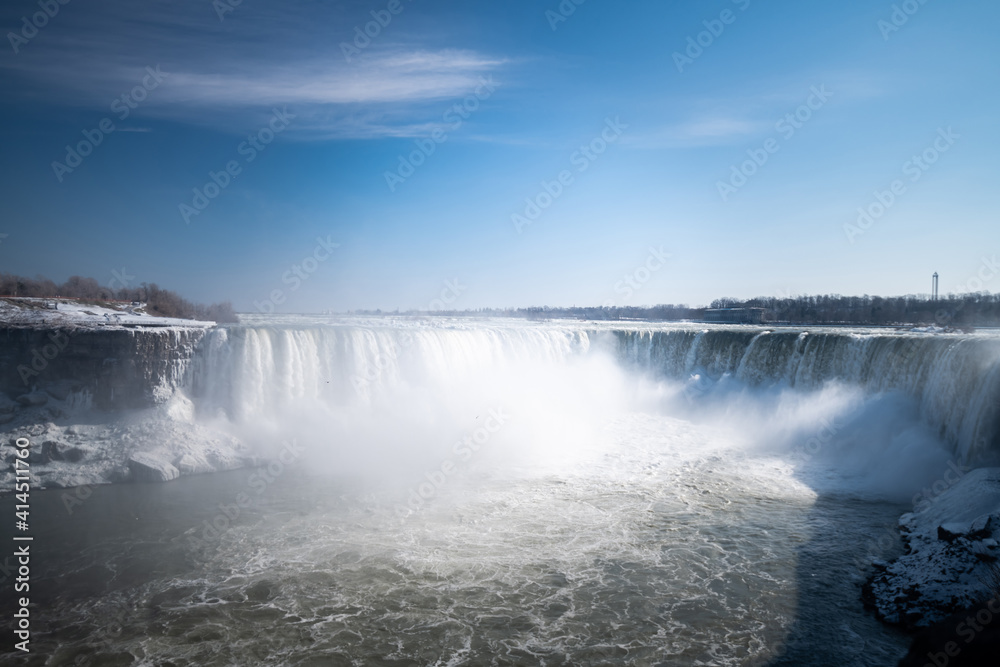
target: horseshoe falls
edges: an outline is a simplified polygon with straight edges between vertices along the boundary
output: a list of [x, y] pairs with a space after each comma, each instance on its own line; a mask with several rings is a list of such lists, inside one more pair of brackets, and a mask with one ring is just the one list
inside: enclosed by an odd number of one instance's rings
[[[950, 472], [989, 464], [997, 455], [1000, 337], [845, 328], [768, 329], [764, 327], [507, 320], [259, 317], [205, 332], [191, 355], [170, 371], [172, 394], [155, 419], [183, 421], [243, 443], [247, 467], [207, 474], [186, 474], [167, 484], [98, 484], [68, 513], [62, 489], [38, 492], [32, 501], [48, 519], [37, 539], [50, 573], [36, 583], [47, 610], [37, 644], [69, 664], [258, 665], [891, 665], [906, 652], [908, 636], [878, 620], [860, 601], [874, 561], [900, 555], [897, 519]], [[55, 638], [51, 628], [73, 626], [81, 630]]]
[[546, 412], [553, 419], [565, 414], [589, 422], [587, 415], [652, 406], [651, 401], [673, 406], [680, 417], [685, 413], [670, 392], [681, 391], [688, 411], [697, 413], [723, 404], [734, 410], [731, 400], [758, 402], [754, 415], [765, 414], [763, 403], [806, 399], [836, 389], [837, 395], [851, 394], [863, 402], [906, 404], [920, 413], [913, 427], [924, 426], [961, 462], [980, 462], [999, 449], [997, 408], [1000, 401], [1000, 339], [990, 335], [965, 336], [857, 330], [776, 331], [743, 327], [620, 328], [607, 325], [476, 325], [460, 321], [441, 326], [404, 325], [396, 326], [252, 327], [220, 329], [208, 333], [193, 373], [192, 394], [201, 413], [223, 415], [237, 425], [270, 423], [287, 429], [283, 417], [289, 411], [333, 416], [341, 412], [383, 423], [411, 410], [416, 401], [426, 401], [424, 418], [447, 409], [462, 410], [471, 401], [521, 402], [532, 396], [523, 414], [534, 420], [546, 401], [560, 402]]

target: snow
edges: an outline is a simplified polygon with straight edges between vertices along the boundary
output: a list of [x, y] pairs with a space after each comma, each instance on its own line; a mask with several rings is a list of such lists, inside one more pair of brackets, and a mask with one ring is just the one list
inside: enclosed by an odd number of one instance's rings
[[[129, 481], [167, 481], [179, 476], [236, 469], [254, 465], [257, 460], [240, 441], [227, 434], [195, 423], [190, 401], [179, 391], [167, 403], [148, 409], [108, 413], [92, 410], [86, 391], [70, 393], [64, 401], [51, 396], [44, 405], [22, 407], [6, 415], [12, 418], [2, 427], [11, 439], [25, 437], [31, 444], [30, 468], [32, 488], [59, 488]], [[3, 469], [0, 473], [0, 489], [12, 489], [14, 481], [12, 460], [14, 448], [4, 446], [0, 451]]]
[[971, 606], [989, 596], [986, 582], [990, 570], [1000, 557], [1000, 468], [979, 468], [964, 474], [949, 488], [911, 513], [903, 514], [899, 523], [907, 553], [890, 563], [874, 563], [877, 572], [867, 585], [871, 603], [886, 621], [911, 626], [926, 626], [943, 619], [956, 610]]
[[129, 457], [128, 464], [132, 479], [136, 481], [159, 482], [173, 480], [180, 476], [179, 470], [168, 461], [146, 452], [136, 452]]
[[0, 299], [0, 324], [24, 326], [107, 328], [142, 327], [215, 327], [214, 322], [152, 316], [142, 311], [146, 304], [130, 304], [123, 302], [100, 302], [104, 305], [70, 299], [5, 297]]

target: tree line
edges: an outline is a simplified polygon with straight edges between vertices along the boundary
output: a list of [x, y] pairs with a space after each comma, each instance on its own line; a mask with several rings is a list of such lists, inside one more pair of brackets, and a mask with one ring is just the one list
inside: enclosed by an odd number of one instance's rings
[[[765, 322], [814, 325], [831, 324], [894, 326], [921, 325], [962, 328], [981, 326], [1000, 326], [1000, 295], [982, 292], [958, 295], [951, 294], [935, 300], [923, 295], [909, 295], [896, 297], [823, 295], [786, 297], [758, 297], [750, 299], [724, 298], [713, 300], [709, 308], [763, 308]], [[630, 306], [615, 307], [568, 307], [488, 308], [459, 311], [410, 311], [393, 313], [400, 315], [420, 315], [506, 317], [534, 319], [564, 318], [593, 320], [694, 321], [704, 320], [706, 307], [665, 304], [648, 307]], [[352, 311], [359, 315], [374, 315], [391, 314], [381, 311], [363, 311]]]
[[142, 283], [137, 287], [115, 289], [100, 285], [95, 279], [76, 276], [72, 276], [60, 285], [42, 276], [31, 278], [0, 272], [0, 296], [48, 298], [53, 297], [100, 301], [111, 300], [146, 303], [145, 311], [151, 315], [184, 319], [208, 320], [218, 322], [238, 322], [237, 316], [230, 302], [224, 302], [207, 305], [193, 303], [183, 298], [175, 292], [161, 288], [155, 283]]
[[769, 321], [807, 324], [918, 325], [933, 325], [945, 327], [992, 326], [1000, 325], [1000, 294], [980, 293], [950, 294], [935, 300], [923, 295], [910, 295], [893, 297], [824, 295], [783, 298], [773, 297], [762, 297], [746, 300], [731, 298], [718, 299], [712, 302], [711, 308], [748, 307], [764, 308]]

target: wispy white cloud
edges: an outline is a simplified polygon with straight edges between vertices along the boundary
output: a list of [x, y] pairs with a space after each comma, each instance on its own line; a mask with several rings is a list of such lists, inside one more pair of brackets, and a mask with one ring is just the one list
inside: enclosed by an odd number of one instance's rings
[[734, 114], [729, 116], [708, 116], [680, 121], [644, 131], [635, 132], [623, 138], [623, 143], [637, 147], [654, 148], [676, 148], [715, 145], [724, 145], [737, 142], [766, 130], [772, 124], [763, 120]]
[[139, 126], [160, 119], [241, 134], [265, 122], [273, 107], [288, 107], [296, 116], [289, 138], [355, 138], [420, 136], [438, 127], [448, 101], [472, 94], [483, 76], [498, 75], [511, 61], [467, 49], [433, 48], [404, 30], [404, 23], [347, 62], [332, 34], [347, 38], [362, 10], [347, 15], [344, 7], [307, 6], [316, 23], [303, 29], [301, 15], [284, 6], [259, 7], [219, 21], [210, 3], [151, 1], [150, 7], [139, 10], [129, 3], [110, 0], [90, 12], [68, 13], [41, 39], [33, 43], [30, 57], [1, 60], [0, 71], [16, 82], [13, 95], [27, 101], [107, 114], [111, 103], [141, 84], [149, 67], [158, 68], [167, 75], [131, 113]]
[[[484, 78], [506, 65], [508, 61], [468, 51], [418, 51], [382, 51], [349, 64], [328, 59], [284, 60], [281, 64], [235, 63], [224, 66], [196, 62], [150, 63], [163, 72], [163, 82], [150, 91], [135, 113], [138, 118], [169, 120], [241, 132], [271, 113], [272, 106], [288, 107], [299, 117], [292, 134], [301, 138], [362, 138], [393, 136], [418, 136], [432, 132], [446, 107], [440, 103], [472, 94]], [[36, 66], [20, 73], [60, 93], [52, 103], [107, 110], [109, 103], [137, 86], [147, 74], [146, 68], [110, 62], [83, 72]]]
[[760, 131], [765, 124], [759, 121], [755, 121], [742, 117], [731, 116], [727, 117], [718, 116], [699, 119], [677, 125], [673, 129], [673, 133], [680, 138], [686, 138], [694, 140], [721, 140], [748, 135]]
[[623, 138], [623, 143], [646, 148], [680, 148], [737, 144], [755, 136], [773, 133], [777, 122], [806, 102], [814, 87], [823, 86], [837, 103], [866, 100], [885, 95], [892, 90], [892, 85], [869, 73], [861, 71], [840, 71], [816, 77], [814, 81], [787, 81], [761, 86], [767, 92], [688, 99], [671, 99], [666, 122], [648, 124], [646, 131], [633, 132]]
[[199, 71], [183, 71], [172, 73], [163, 95], [168, 101], [193, 107], [250, 107], [280, 104], [297, 105], [336, 105], [422, 102], [469, 94], [477, 85], [481, 76], [503, 65], [505, 61], [466, 52], [415, 52], [367, 59], [356, 65], [304, 62], [291, 63], [240, 72], [222, 73]]

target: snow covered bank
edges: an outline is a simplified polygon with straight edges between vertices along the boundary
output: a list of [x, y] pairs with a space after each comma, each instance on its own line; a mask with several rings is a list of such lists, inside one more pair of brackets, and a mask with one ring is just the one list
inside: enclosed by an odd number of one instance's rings
[[885, 621], [912, 627], [925, 627], [944, 619], [957, 610], [972, 607], [995, 592], [988, 589], [989, 570], [997, 566], [1000, 555], [1000, 468], [979, 468], [964, 474], [950, 488], [900, 518], [900, 526], [906, 553], [890, 563], [876, 562], [877, 571], [865, 588], [866, 599]]
[[73, 299], [0, 297], [0, 325], [16, 327], [46, 327], [59, 328], [82, 327], [90, 328], [107, 327], [188, 327], [210, 328], [215, 326], [215, 322], [211, 322], [152, 316], [144, 312], [145, 304], [132, 304], [121, 302], [89, 302]]
[[[88, 391], [70, 391], [61, 399], [40, 391], [39, 403], [12, 410], [10, 400], [0, 393], [0, 417], [9, 418], [4, 427], [4, 446], [24, 437], [31, 443], [30, 469], [33, 488], [66, 488], [127, 481], [168, 481], [182, 475], [227, 470], [252, 465], [254, 461], [240, 441], [230, 436], [197, 424], [189, 401], [179, 393], [160, 406], [139, 410], [107, 412], [93, 410]], [[0, 490], [9, 492], [14, 488], [13, 447], [2, 446], [0, 452], [3, 467], [0, 473]]]

